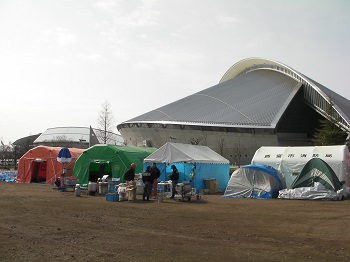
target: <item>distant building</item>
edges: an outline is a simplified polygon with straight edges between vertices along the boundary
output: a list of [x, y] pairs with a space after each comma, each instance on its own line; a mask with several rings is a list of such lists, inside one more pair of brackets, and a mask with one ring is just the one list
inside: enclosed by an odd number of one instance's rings
[[124, 122], [117, 126], [127, 145], [148, 146], [159, 147], [169, 141], [182, 143], [206, 145], [230, 160], [231, 164], [249, 164], [256, 150], [262, 146], [303, 146], [312, 145], [312, 140], [315, 129], [320, 127], [319, 119], [330, 119], [327, 110], [331, 105], [333, 112], [333, 117], [340, 119], [339, 126], [350, 135], [350, 101], [331, 90], [282, 63], [276, 61], [260, 58], [250, 58], [241, 61], [232, 66], [224, 75], [218, 84]]
[[[83, 148], [87, 148], [96, 144], [102, 143], [101, 134], [104, 131], [102, 130], [89, 127], [58, 127], [54, 128], [49, 128], [38, 137], [33, 143], [34, 146], [43, 145], [47, 146], [62, 147]], [[107, 132], [107, 144], [116, 145], [123, 145], [124, 141], [121, 135], [116, 134], [112, 132]]]
[[32, 135], [18, 139], [14, 142], [11, 144], [15, 147], [17, 147], [18, 151], [18, 152], [22, 152], [23, 150], [23, 154], [31, 148], [34, 142], [41, 134], [42, 133], [38, 133], [40, 134]]
[[36, 139], [42, 134], [40, 132], [39, 134], [33, 135], [32, 135], [18, 139], [14, 142], [12, 143], [13, 149], [13, 157], [16, 161], [18, 159], [30, 149], [33, 147], [33, 144]]

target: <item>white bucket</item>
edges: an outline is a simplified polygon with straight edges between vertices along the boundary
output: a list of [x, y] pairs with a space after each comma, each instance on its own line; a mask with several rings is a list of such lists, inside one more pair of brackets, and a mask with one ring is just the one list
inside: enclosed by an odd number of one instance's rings
[[158, 200], [157, 198], [158, 202], [159, 203], [163, 201], [163, 194], [161, 193], [159, 194], [158, 195]]
[[81, 190], [80, 185], [77, 184], [75, 188], [75, 196], [78, 197], [81, 195]]
[[98, 188], [98, 184], [95, 182], [89, 182], [88, 185], [88, 191], [89, 195], [95, 195], [96, 191], [97, 193]]
[[108, 192], [108, 182], [99, 182], [99, 194], [102, 195], [106, 195]]

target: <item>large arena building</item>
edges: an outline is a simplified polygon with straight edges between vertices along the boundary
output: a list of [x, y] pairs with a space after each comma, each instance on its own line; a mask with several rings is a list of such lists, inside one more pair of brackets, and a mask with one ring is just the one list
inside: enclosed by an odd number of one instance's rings
[[330, 106], [334, 118], [339, 119], [339, 126], [350, 135], [350, 101], [331, 90], [284, 64], [272, 60], [260, 58], [250, 58], [241, 61], [232, 66], [223, 76], [218, 84], [159, 108], [151, 111], [119, 124], [117, 128], [128, 145], [160, 147], [167, 142], [173, 142], [206, 145], [221, 154], [233, 164], [246, 164], [250, 162], [256, 150], [262, 146], [305, 146], [312, 145], [312, 138], [316, 128], [320, 128], [320, 119], [329, 119]]

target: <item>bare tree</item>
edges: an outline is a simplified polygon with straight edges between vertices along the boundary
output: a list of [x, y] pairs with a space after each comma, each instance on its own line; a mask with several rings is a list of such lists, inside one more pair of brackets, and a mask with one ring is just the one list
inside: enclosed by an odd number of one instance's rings
[[237, 143], [234, 144], [233, 150], [235, 154], [235, 156], [238, 158], [236, 158], [238, 167], [240, 167], [241, 163], [242, 149], [240, 139], [238, 139]]
[[130, 137], [130, 141], [126, 140], [124, 140], [123, 145], [126, 146], [137, 146], [137, 139], [135, 138], [131, 139]]
[[9, 145], [5, 145], [1, 139], [0, 150], [1, 157], [0, 166], [3, 166], [3, 168], [9, 169], [9, 159], [12, 158], [11, 153], [11, 148], [10, 144], [12, 143], [9, 143]]
[[48, 145], [53, 145], [63, 147], [70, 147], [73, 141], [71, 138], [67, 138], [67, 136], [66, 135], [62, 135], [60, 136], [54, 136], [52, 140], [44, 140], [43, 142], [47, 144]]
[[222, 138], [218, 138], [216, 141], [217, 147], [219, 151], [219, 154], [222, 156], [224, 156], [224, 138], [220, 137]]
[[199, 137], [197, 138], [192, 138], [189, 140], [190, 144], [195, 145], [199, 145], [199, 144], [203, 139], [203, 137]]
[[56, 142], [56, 141], [59, 142], [71, 142], [74, 140], [67, 138], [67, 137], [66, 135], [62, 135], [60, 136], [54, 136], [52, 140]]
[[111, 111], [111, 106], [108, 101], [105, 101], [102, 105], [102, 109], [99, 115], [98, 120], [98, 127], [100, 130], [96, 134], [99, 139], [103, 144], [107, 144], [107, 141], [111, 138], [112, 134], [113, 119], [113, 115]]
[[207, 146], [208, 142], [207, 144], [207, 134], [203, 134], [203, 138], [202, 145]]

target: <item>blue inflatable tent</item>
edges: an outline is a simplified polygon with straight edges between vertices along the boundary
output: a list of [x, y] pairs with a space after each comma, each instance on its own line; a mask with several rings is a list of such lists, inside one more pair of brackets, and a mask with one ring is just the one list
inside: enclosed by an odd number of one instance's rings
[[272, 167], [267, 165], [261, 164], [250, 164], [236, 170], [232, 173], [223, 197], [242, 198], [274, 198], [278, 197], [279, 191], [285, 188], [285, 180], [282, 174]]

